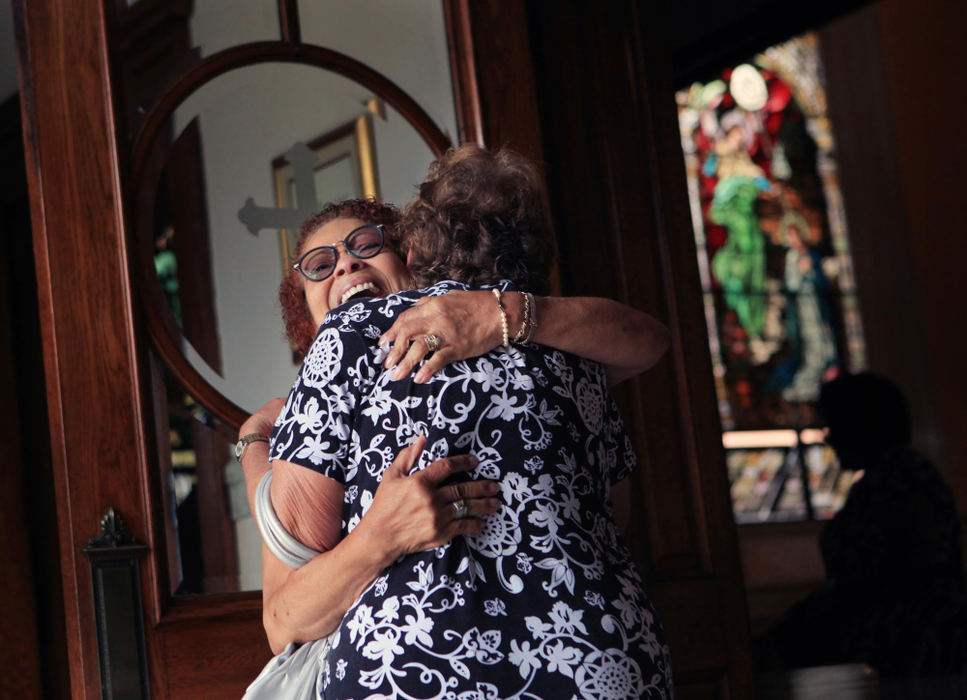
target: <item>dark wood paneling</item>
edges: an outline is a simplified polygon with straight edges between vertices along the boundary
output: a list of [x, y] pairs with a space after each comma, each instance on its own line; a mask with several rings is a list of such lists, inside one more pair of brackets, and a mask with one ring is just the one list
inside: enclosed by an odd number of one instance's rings
[[[638, 91], [628, 54], [628, 37], [611, 30], [604, 21], [598, 23], [580, 3], [541, 18], [542, 45], [545, 49], [543, 78], [548, 89], [542, 95], [545, 128], [554, 145], [547, 148], [549, 180], [559, 209], [556, 218], [567, 293], [612, 297], [640, 306], [671, 326], [679, 340], [659, 367], [619, 393], [626, 417], [633, 425], [641, 466], [637, 488], [644, 505], [639, 531], [646, 534], [648, 541], [634, 541], [640, 558], [661, 577], [701, 574], [709, 568], [708, 546], [704, 538], [703, 506], [693, 501], [692, 471], [695, 461], [688, 440], [681, 439], [684, 420], [681, 389], [675, 375], [683, 360], [680, 330], [674, 328], [680, 316], [670, 310], [676, 302], [674, 290], [665, 288], [671, 282], [656, 229], [658, 212], [648, 190], [654, 186], [646, 158], [627, 158], [628, 153], [646, 154], [650, 146], [646, 140], [649, 116], [637, 98]], [[684, 468], [666, 469], [670, 463]]]
[[485, 145], [477, 79], [477, 71], [471, 22], [470, 0], [443, 0], [444, 13], [447, 32], [447, 43], [454, 95], [454, 103], [457, 123], [459, 144], [471, 142]]
[[[460, 94], [463, 98], [458, 106], [458, 115], [466, 121], [461, 124], [461, 137], [482, 135], [483, 143], [490, 148], [509, 147], [540, 163], [544, 161], [541, 130], [536, 101], [536, 87], [525, 6], [523, 2], [507, 2], [503, 0], [474, 0], [467, 2], [448, 2], [445, 6], [449, 15], [460, 21], [453, 24], [452, 30], [462, 29], [459, 34], [450, 36], [450, 42], [455, 46], [459, 65], [464, 67], [456, 74], [462, 81]], [[477, 93], [475, 103], [469, 92], [475, 84]], [[474, 114], [479, 109], [479, 126]]]
[[158, 631], [159, 642], [163, 649], [162, 664], [170, 671], [163, 697], [179, 700], [211, 700], [217, 698], [237, 698], [242, 696], [247, 686], [252, 682], [272, 656], [262, 626], [261, 609], [240, 614], [233, 602], [230, 612], [230, 628], [211, 619], [168, 626]]
[[671, 642], [675, 677], [687, 697], [751, 697], [752, 689], [751, 659], [741, 578], [725, 472], [680, 149], [671, 74], [655, 34], [660, 24], [652, 10], [631, 2], [591, 3], [528, 2], [523, 13], [522, 3], [469, 2], [470, 38], [463, 43], [472, 47], [484, 140], [491, 147], [508, 145], [545, 162], [560, 256], [561, 283], [567, 292], [615, 297], [652, 313], [669, 324], [675, 338], [673, 350], [654, 370], [621, 391], [622, 408], [635, 436], [641, 467], [634, 485], [639, 501], [630, 542], [658, 605]]
[[825, 572], [818, 541], [824, 522], [813, 521], [794, 523], [769, 523], [741, 525], [738, 529], [740, 550], [746, 588], [751, 632], [754, 637], [762, 634], [786, 612], [792, 605], [825, 584]]
[[967, 22], [967, 4], [960, 2], [919, 3], [914, 0], [886, 0], [878, 4], [878, 25], [896, 144], [896, 149], [921, 304], [922, 326], [927, 352], [924, 361], [931, 370], [935, 392], [932, 398], [937, 421], [933, 440], [942, 443], [942, 458], [938, 464], [949, 480], [962, 515], [967, 515], [967, 456], [967, 369], [963, 360], [967, 351], [967, 329], [960, 306], [967, 295], [967, 277], [963, 270], [967, 252], [967, 236], [963, 234], [964, 207], [963, 164], [967, 158], [967, 141], [961, 135], [967, 110], [967, 94], [958, 88], [967, 69], [967, 47], [963, 29]]
[[929, 436], [921, 432], [935, 426], [935, 414], [919, 292], [899, 166], [886, 77], [884, 73], [876, 8], [868, 8], [827, 26], [819, 35], [826, 75], [829, 109], [836, 141], [836, 156], [845, 207], [869, 368], [895, 379], [908, 395], [918, 443], [938, 458], [936, 435]]
[[148, 108], [182, 68], [198, 58], [199, 50], [190, 46], [189, 20], [192, 10], [192, 0], [139, 0], [133, 4], [125, 0], [107, 1], [108, 10], [109, 44], [112, 48], [112, 73], [122, 88], [116, 91], [119, 101], [119, 142], [127, 143]]
[[27, 465], [43, 468], [46, 443], [44, 431], [31, 428], [30, 401], [42, 385], [42, 374], [32, 378], [40, 384], [33, 386], [17, 378], [25, 369], [21, 355], [24, 347], [39, 352], [39, 335], [36, 323], [30, 324], [30, 315], [36, 316], [36, 298], [29, 290], [32, 283], [28, 204], [18, 95], [0, 105], [0, 264], [0, 398], [0, 442], [3, 446], [3, 467], [0, 471], [0, 510], [4, 515], [4, 526], [0, 532], [0, 567], [9, 574], [0, 578], [0, 664], [6, 671], [0, 675], [0, 697], [37, 698], [42, 696], [40, 637], [37, 618], [36, 576], [30, 549], [41, 544], [29, 527], [27, 509], [32, 501], [25, 486]]
[[154, 430], [143, 422], [154, 415], [141, 379], [147, 376], [146, 333], [133, 312], [122, 214], [121, 169], [106, 60], [105, 25], [101, 4], [95, 0], [44, 0], [16, 5], [19, 50], [23, 67], [25, 141], [49, 414], [49, 425], [59, 529], [65, 623], [61, 633], [68, 651], [72, 696], [94, 699], [100, 696], [90, 569], [78, 550], [97, 532], [98, 521], [109, 505], [118, 509], [132, 535], [156, 551], [143, 560], [141, 570], [151, 688], [153, 697], [183, 697], [186, 683], [207, 697], [237, 697], [270, 655], [261, 628], [259, 595], [255, 593], [172, 601], [166, 597], [167, 572], [159, 560], [164, 559], [157, 472], [145, 453]]
[[295, 43], [301, 42], [301, 30], [297, 0], [277, 0], [278, 12], [281, 38], [284, 41]]

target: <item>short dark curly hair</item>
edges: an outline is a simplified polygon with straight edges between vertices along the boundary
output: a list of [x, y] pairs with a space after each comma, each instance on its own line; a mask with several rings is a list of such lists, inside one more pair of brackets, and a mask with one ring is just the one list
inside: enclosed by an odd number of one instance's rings
[[450, 150], [431, 166], [426, 181], [420, 185], [417, 198], [404, 208], [401, 229], [404, 233], [410, 271], [417, 286], [425, 286], [447, 278], [476, 286], [508, 279], [523, 289], [538, 293], [547, 293], [549, 272], [553, 257], [553, 245], [540, 177], [531, 161], [508, 149], [490, 151], [473, 143]]
[[303, 354], [307, 352], [318, 329], [313, 322], [306, 300], [304, 288], [305, 280], [291, 265], [305, 252], [303, 248], [307, 239], [324, 224], [339, 218], [354, 218], [373, 224], [383, 224], [386, 245], [399, 254], [401, 250], [401, 239], [399, 226], [400, 212], [395, 206], [370, 199], [351, 199], [329, 204], [302, 224], [297, 242], [287, 272], [280, 286], [279, 297], [286, 334], [291, 343]]

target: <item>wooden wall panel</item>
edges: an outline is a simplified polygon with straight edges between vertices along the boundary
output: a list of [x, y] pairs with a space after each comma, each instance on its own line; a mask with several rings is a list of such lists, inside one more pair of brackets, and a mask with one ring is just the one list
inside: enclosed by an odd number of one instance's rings
[[[657, 211], [648, 159], [626, 157], [630, 153], [648, 153], [646, 105], [634, 102], [638, 89], [626, 60], [628, 47], [605, 26], [592, 23], [578, 4], [542, 19], [543, 45], [551, 52], [544, 59], [548, 89], [542, 95], [546, 129], [555, 146], [548, 146], [548, 170], [558, 207], [557, 222], [565, 289], [570, 293], [614, 297], [641, 307], [670, 325], [678, 340], [659, 366], [620, 393], [632, 424], [641, 461], [639, 493], [644, 502], [642, 532], [647, 534], [649, 556], [639, 541], [639, 561], [648, 561], [659, 576], [699, 575], [709, 568], [708, 544], [704, 537], [704, 507], [695, 488], [695, 457], [689, 440], [680, 439], [689, 420], [687, 397], [679, 392], [686, 387], [675, 379], [684, 362], [678, 320], [689, 316], [675, 313], [676, 296], [659, 237], [654, 235]], [[594, 69], [585, 68], [593, 54]], [[581, 26], [580, 34], [569, 29]]]
[[164, 679], [164, 690], [158, 695], [173, 700], [208, 700], [224, 698], [239, 698], [272, 656], [262, 626], [261, 609], [240, 615], [233, 609], [230, 630], [224, 625], [210, 619], [165, 626], [159, 631], [162, 668], [175, 670]]
[[536, 88], [524, 2], [500, 0], [444, 0], [451, 51], [451, 69], [455, 76], [458, 121], [461, 141], [477, 141], [491, 148], [507, 146], [539, 162], [543, 162], [542, 136], [535, 97]]
[[889, 105], [889, 90], [883, 68], [882, 46], [878, 34], [877, 7], [862, 10], [825, 27], [819, 35], [826, 75], [829, 106], [836, 144], [838, 167], [845, 206], [869, 367], [894, 379], [906, 391], [917, 433], [914, 440], [936, 458], [940, 456], [929, 364], [927, 363], [922, 308], [914, 267], [910, 264], [914, 257], [896, 149], [896, 137]]
[[963, 360], [967, 351], [967, 326], [962, 322], [963, 310], [957, 310], [967, 294], [967, 277], [964, 273], [964, 261], [967, 257], [967, 237], [963, 233], [964, 205], [962, 165], [967, 157], [967, 141], [962, 137], [964, 119], [967, 114], [967, 96], [959, 87], [967, 70], [967, 44], [964, 39], [964, 27], [967, 22], [967, 4], [960, 2], [919, 3], [912, 0], [885, 0], [876, 5], [878, 37], [882, 43], [883, 69], [887, 82], [888, 107], [894, 128], [898, 171], [901, 180], [922, 321], [920, 328], [906, 328], [902, 333], [914, 336], [921, 332], [926, 352], [922, 362], [930, 368], [934, 392], [931, 397], [936, 419], [931, 436], [925, 429], [924, 439], [942, 443], [938, 465], [950, 481], [961, 515], [967, 516], [967, 407], [967, 369]]

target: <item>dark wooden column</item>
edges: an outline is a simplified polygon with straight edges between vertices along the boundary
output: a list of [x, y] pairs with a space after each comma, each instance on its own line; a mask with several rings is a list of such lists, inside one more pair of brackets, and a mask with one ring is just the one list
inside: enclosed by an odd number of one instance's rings
[[32, 475], [42, 472], [46, 461], [46, 429], [32, 424], [43, 415], [43, 376], [36, 358], [40, 353], [39, 332], [36, 321], [36, 298], [33, 281], [28, 201], [18, 94], [0, 104], [0, 398], [0, 441], [4, 465], [0, 474], [0, 508], [6, 521], [0, 533], [0, 568], [11, 574], [0, 579], [0, 663], [8, 671], [0, 676], [0, 697], [42, 697], [44, 687], [40, 670], [47, 654], [42, 652], [42, 629], [38, 629], [38, 601], [49, 602], [48, 590], [38, 590], [38, 578], [34, 562], [41, 558], [45, 542], [33, 526], [39, 515], [50, 517], [50, 512], [41, 506], [43, 490]]
[[[152, 537], [143, 516], [145, 499], [141, 486], [145, 470], [137, 367], [117, 165], [117, 148], [102, 4], [96, 0], [15, 0], [14, 8], [21, 76], [23, 116], [46, 383], [54, 483], [58, 515], [66, 637], [73, 697], [100, 697], [90, 566], [79, 550], [98, 533], [98, 522], [110, 505], [123, 514], [134, 537], [149, 543]], [[146, 566], [142, 572], [145, 582], [151, 579]]]
[[668, 632], [679, 697], [752, 697], [753, 679], [747, 617], [727, 480], [685, 182], [671, 72], [660, 32], [660, 18], [650, 4], [621, 1], [604, 3], [514, 2], [470, 2], [469, 23], [479, 100], [479, 128], [488, 146], [509, 145], [545, 162], [561, 260], [561, 278], [566, 293], [611, 296], [648, 311], [667, 323], [673, 332], [673, 348], [655, 369], [618, 391], [624, 416], [635, 438], [640, 465], [634, 485], [635, 515], [630, 542]]
[[492, 148], [507, 146], [539, 162], [543, 161], [542, 135], [536, 99], [536, 80], [532, 59], [526, 8], [523, 2], [507, 2], [503, 0], [443, 0], [446, 17], [460, 142], [475, 141]]

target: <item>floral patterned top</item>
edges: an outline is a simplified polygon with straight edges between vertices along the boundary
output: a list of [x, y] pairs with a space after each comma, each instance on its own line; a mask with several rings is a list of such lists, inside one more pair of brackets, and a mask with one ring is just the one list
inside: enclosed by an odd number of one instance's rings
[[384, 470], [417, 433], [427, 434], [427, 447], [415, 469], [449, 454], [473, 453], [480, 462], [473, 476], [501, 481], [501, 505], [478, 536], [460, 537], [440, 548], [403, 557], [382, 573], [351, 607], [333, 637], [332, 649], [320, 670], [319, 683], [326, 698], [666, 698], [672, 695], [670, 661], [661, 626], [612, 518], [609, 486], [627, 475], [636, 459], [599, 364], [536, 345], [512, 346], [448, 366], [426, 384], [414, 384], [411, 377], [395, 381], [380, 367], [384, 354], [375, 343], [399, 313], [421, 297], [469, 287], [450, 281], [431, 287], [342, 306], [330, 313], [317, 335], [273, 431], [270, 455], [317, 471], [345, 485], [343, 536], [353, 529], [369, 507]]

